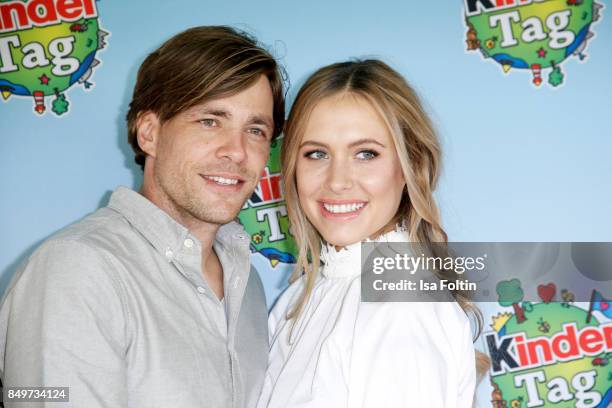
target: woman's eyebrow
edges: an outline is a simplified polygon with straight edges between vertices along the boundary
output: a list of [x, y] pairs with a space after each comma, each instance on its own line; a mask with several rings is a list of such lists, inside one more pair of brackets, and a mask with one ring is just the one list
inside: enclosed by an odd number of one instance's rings
[[386, 146], [378, 141], [374, 139], [370, 138], [363, 138], [349, 144], [349, 147], [354, 147], [363, 144], [376, 144], [383, 148], [387, 147]]
[[325, 143], [314, 141], [306, 141], [300, 144], [300, 148], [307, 145], [310, 145], [322, 147], [328, 147]]
[[[383, 148], [386, 148], [386, 146], [380, 142], [374, 139], [370, 138], [364, 138], [357, 140], [349, 144], [349, 148], [364, 144], [375, 144]], [[316, 141], [304, 141], [300, 146], [300, 148], [304, 146], [309, 145], [323, 147], [328, 147], [328, 145], [324, 143]]]

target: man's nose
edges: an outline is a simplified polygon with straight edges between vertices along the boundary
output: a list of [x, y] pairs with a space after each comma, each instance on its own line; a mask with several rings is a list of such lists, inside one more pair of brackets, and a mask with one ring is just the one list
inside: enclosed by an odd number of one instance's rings
[[241, 163], [247, 158], [246, 136], [243, 131], [236, 129], [228, 129], [228, 131], [221, 135], [222, 139], [217, 150], [217, 157], [229, 159], [236, 163]]

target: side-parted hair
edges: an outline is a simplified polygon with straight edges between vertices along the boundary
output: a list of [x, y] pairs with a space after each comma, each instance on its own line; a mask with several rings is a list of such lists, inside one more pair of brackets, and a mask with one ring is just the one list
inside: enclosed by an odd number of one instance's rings
[[[322, 99], [341, 93], [349, 93], [363, 98], [373, 106], [385, 123], [391, 135], [407, 185], [392, 223], [402, 225], [408, 232], [410, 241], [426, 247], [436, 247], [431, 251], [439, 251], [439, 246], [432, 243], [447, 243], [447, 235], [441, 226], [440, 215], [433, 196], [440, 172], [441, 163], [441, 149], [435, 130], [416, 93], [402, 76], [382, 61], [369, 59], [337, 63], [321, 68], [309, 77], [298, 93], [285, 125], [281, 157], [283, 184], [290, 223], [298, 246], [298, 258], [295, 270], [289, 281], [293, 282], [304, 276], [304, 291], [287, 317], [291, 319], [297, 319], [312, 292], [320, 263], [320, 249], [323, 239], [307, 218], [300, 204], [297, 191], [296, 168], [299, 149], [310, 114]], [[466, 314], [476, 323], [475, 339], [481, 334], [483, 324], [482, 315], [465, 293], [455, 291], [453, 295]], [[483, 376], [489, 366], [488, 357], [477, 351], [476, 366], [479, 377]]]
[[137, 120], [140, 115], [148, 111], [156, 113], [162, 123], [172, 118], [176, 115], [196, 105], [213, 99], [232, 95], [249, 87], [262, 75], [268, 78], [272, 89], [273, 101], [274, 139], [281, 133], [285, 120], [284, 81], [284, 73], [271, 54], [260, 46], [247, 34], [225, 26], [203, 26], [191, 28], [172, 37], [148, 56], [139, 68], [135, 87], [127, 116], [128, 140], [135, 153], [135, 162], [144, 169], [146, 154], [141, 150], [137, 140]]

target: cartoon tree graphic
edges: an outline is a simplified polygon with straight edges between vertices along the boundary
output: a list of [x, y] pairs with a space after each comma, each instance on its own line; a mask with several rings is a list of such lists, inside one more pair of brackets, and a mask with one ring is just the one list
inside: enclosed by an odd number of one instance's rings
[[53, 101], [52, 106], [52, 111], [58, 115], [59, 116], [67, 112], [68, 111], [69, 103], [63, 93], [59, 93], [56, 89], [56, 99]]
[[512, 306], [514, 309], [515, 315], [519, 324], [527, 320], [523, 308], [518, 304], [524, 299], [524, 293], [520, 285], [520, 280], [516, 279], [514, 279], [507, 281], [500, 281], [495, 288], [498, 295], [498, 301], [501, 306]]
[[563, 83], [564, 75], [561, 70], [561, 68], [553, 63], [553, 69], [549, 75], [548, 80], [549, 84], [554, 87], [556, 87], [562, 84]]

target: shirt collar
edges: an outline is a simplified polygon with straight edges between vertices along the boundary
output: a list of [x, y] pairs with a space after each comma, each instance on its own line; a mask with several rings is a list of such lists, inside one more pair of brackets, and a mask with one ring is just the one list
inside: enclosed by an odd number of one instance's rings
[[321, 250], [321, 259], [324, 265], [321, 271], [323, 276], [327, 278], [349, 278], [361, 275], [361, 246], [362, 242], [409, 242], [408, 234], [404, 227], [397, 225], [396, 229], [379, 236], [373, 240], [367, 239], [361, 242], [354, 243], [338, 250], [334, 246], [327, 243], [322, 245]]
[[[201, 245], [199, 240], [186, 228], [142, 195], [124, 186], [119, 186], [112, 194], [108, 206], [125, 217], [127, 221], [153, 245], [155, 249], [170, 261], [175, 255], [184, 250], [186, 240], [191, 240], [193, 244], [192, 249], [194, 253], [201, 253]], [[237, 221], [233, 221], [220, 227], [215, 238], [215, 243], [226, 249], [230, 249], [235, 253], [236, 251], [249, 253], [249, 241], [243, 228]]]

